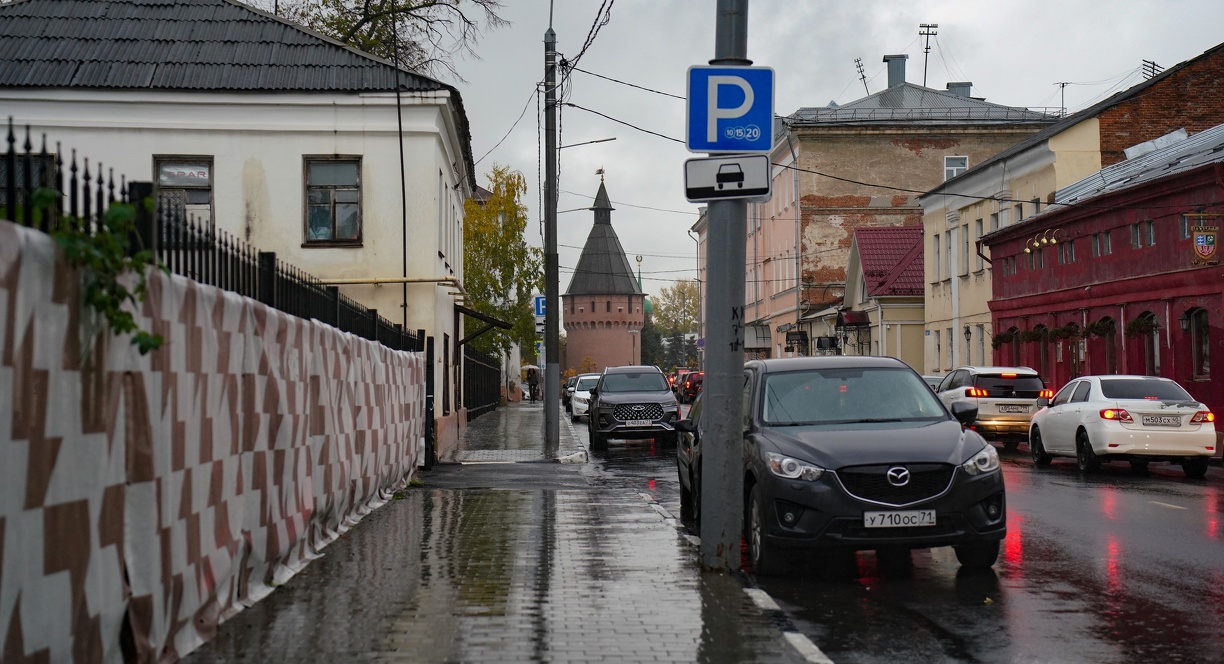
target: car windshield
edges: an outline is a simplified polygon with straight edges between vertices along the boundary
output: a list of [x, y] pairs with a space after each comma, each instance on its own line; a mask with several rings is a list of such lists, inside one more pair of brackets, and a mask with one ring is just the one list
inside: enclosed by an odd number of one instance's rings
[[663, 375], [656, 371], [651, 372], [642, 371], [640, 372], [618, 373], [606, 374], [603, 378], [602, 392], [607, 393], [656, 391], [669, 391], [670, 388], [667, 381]]
[[1130, 399], [1184, 401], [1194, 401], [1193, 397], [1179, 385], [1169, 381], [1141, 379], [1106, 379], [1101, 381], [1102, 394], [1109, 399]]
[[934, 393], [918, 376], [907, 370], [885, 367], [815, 369], [766, 375], [761, 419], [767, 425], [841, 424], [855, 422], [880, 422], [947, 418], [946, 412]]
[[597, 376], [584, 378], [579, 379], [575, 386], [575, 391], [590, 391], [597, 384], [599, 377]]
[[985, 389], [990, 397], [1013, 397], [1038, 398], [1044, 388], [1044, 383], [1038, 376], [1032, 375], [1000, 374], [978, 374], [974, 380], [974, 386], [981, 389]]

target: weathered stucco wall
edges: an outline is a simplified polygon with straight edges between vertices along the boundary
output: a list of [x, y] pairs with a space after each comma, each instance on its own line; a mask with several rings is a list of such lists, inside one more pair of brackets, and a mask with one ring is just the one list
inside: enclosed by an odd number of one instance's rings
[[137, 313], [138, 324], [165, 337], [165, 347], [144, 357], [82, 313], [79, 275], [65, 266], [49, 236], [0, 221], [0, 541], [0, 660], [69, 662], [173, 661], [212, 636], [220, 622], [271, 592], [365, 514], [406, 483], [423, 456], [424, 362], [422, 354], [396, 352], [313, 321], [297, 319], [243, 297], [159, 272], [151, 272], [148, 298]]

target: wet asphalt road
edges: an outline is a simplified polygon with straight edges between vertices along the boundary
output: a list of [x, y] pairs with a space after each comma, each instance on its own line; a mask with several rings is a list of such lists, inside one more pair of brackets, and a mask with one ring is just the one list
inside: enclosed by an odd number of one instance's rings
[[[1126, 463], [1108, 464], [1097, 474], [1084, 477], [1071, 461], [1056, 461], [1048, 468], [1035, 468], [1024, 445], [1017, 452], [1001, 451], [1008, 495], [1009, 533], [992, 573], [962, 573], [950, 548], [912, 552], [911, 565], [880, 568], [872, 552], [861, 552], [839, 570], [807, 570], [801, 574], [754, 580], [778, 602], [795, 626], [835, 662], [1224, 662], [1224, 470], [1214, 465], [1205, 480], [1187, 480], [1178, 466], [1153, 464], [1150, 476], [1134, 476]], [[593, 456], [592, 465], [609, 480], [653, 491], [661, 505], [679, 514], [679, 498], [674, 462], [667, 453], [632, 443]]]

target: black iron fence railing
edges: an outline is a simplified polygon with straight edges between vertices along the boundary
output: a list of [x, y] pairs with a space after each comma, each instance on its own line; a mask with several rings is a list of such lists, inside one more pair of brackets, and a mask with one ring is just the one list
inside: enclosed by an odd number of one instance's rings
[[500, 386], [501, 374], [499, 358], [475, 349], [467, 345], [463, 345], [464, 357], [464, 403], [467, 408], [467, 419], [470, 421], [496, 408], [500, 400]]
[[[175, 191], [156, 196], [151, 182], [126, 182], [122, 175], [117, 186], [112, 171], [97, 161], [92, 172], [87, 158], [79, 169], [75, 149], [65, 169], [58, 143], [53, 154], [47, 151], [45, 135], [38, 153], [34, 152], [28, 126], [20, 150], [10, 117], [5, 153], [0, 160], [0, 217], [47, 232], [54, 232], [66, 216], [80, 220], [82, 228], [97, 229], [108, 207], [118, 201], [136, 203], [136, 236], [132, 241], [133, 251], [151, 247], [158, 261], [174, 273], [202, 283], [248, 296], [289, 314], [307, 319], [313, 318], [353, 334], [396, 350], [421, 351], [425, 348], [424, 330], [409, 331], [380, 317], [376, 309], [370, 309], [339, 293], [338, 287], [325, 285], [318, 279], [277, 259], [274, 252], [263, 252], [225, 232], [214, 228], [209, 220], [187, 214], [185, 207], [170, 199]], [[144, 202], [150, 200], [158, 200], [151, 215]], [[37, 199], [45, 194], [45, 204]]]

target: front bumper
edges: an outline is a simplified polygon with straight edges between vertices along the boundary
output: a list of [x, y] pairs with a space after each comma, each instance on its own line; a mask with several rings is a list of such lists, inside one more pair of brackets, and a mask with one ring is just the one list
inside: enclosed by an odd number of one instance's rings
[[676, 431], [674, 425], [680, 418], [678, 411], [665, 412], [660, 419], [652, 420], [651, 425], [630, 425], [624, 421], [615, 419], [609, 412], [604, 412], [591, 422], [592, 428], [599, 433], [611, 438], [626, 439], [636, 439], [657, 438], [663, 436], [674, 438]]
[[[860, 550], [885, 547], [926, 548], [971, 542], [1001, 540], [1006, 534], [1006, 505], [1002, 473], [998, 471], [978, 476], [970, 476], [958, 468], [947, 490], [941, 494], [920, 502], [903, 506], [886, 505], [863, 500], [847, 493], [833, 473], [829, 472], [818, 481], [787, 480], [770, 475], [761, 482], [762, 497], [768, 511], [764, 518], [763, 536], [774, 546], [791, 548]], [[935, 510], [936, 526], [867, 528], [864, 523], [864, 512]], [[799, 513], [792, 526], [783, 525], [781, 513]], [[990, 516], [986, 509], [992, 504], [998, 508], [997, 516]]]

